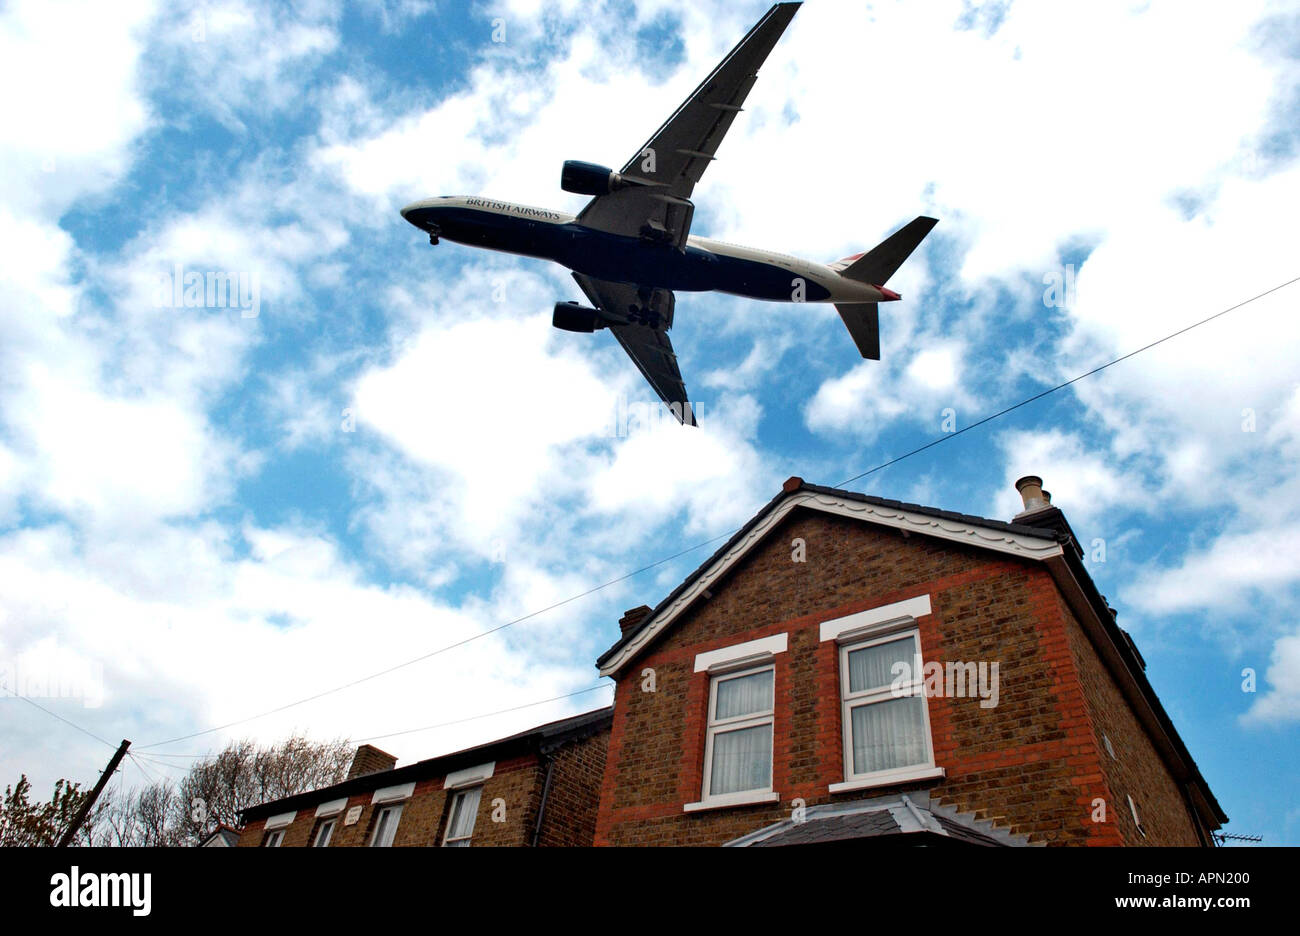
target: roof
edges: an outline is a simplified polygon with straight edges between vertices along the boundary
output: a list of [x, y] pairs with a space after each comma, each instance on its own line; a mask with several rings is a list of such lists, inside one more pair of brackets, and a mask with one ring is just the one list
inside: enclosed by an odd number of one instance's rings
[[492, 759], [497, 759], [530, 752], [545, 754], [565, 743], [592, 735], [608, 727], [612, 722], [613, 707], [609, 706], [544, 724], [488, 743], [427, 759], [398, 768], [360, 775], [330, 786], [259, 804], [242, 811], [241, 816], [245, 824], [268, 815], [305, 808], [325, 800], [350, 796], [380, 788], [439, 776]]
[[1117, 625], [1115, 615], [1084, 566], [1083, 553], [1062, 512], [1055, 506], [1034, 513], [1031, 522], [1007, 522], [808, 483], [795, 476], [786, 481], [781, 491], [722, 546], [596, 660], [603, 675], [615, 676], [645, 649], [702, 595], [708, 596], [708, 586], [721, 579], [794, 509], [818, 510], [1044, 563], [1109, 671], [1116, 680], [1185, 795], [1211, 831], [1228, 820], [1145, 675], [1145, 665], [1131, 637]]
[[197, 847], [235, 847], [242, 830], [235, 829], [223, 824], [220, 824], [199, 843]]
[[[679, 585], [644, 617], [639, 625], [626, 633], [598, 658], [597, 665], [602, 667], [626, 646], [634, 641], [667, 609], [674, 605], [690, 586], [711, 568], [753, 537], [754, 532], [786, 502], [800, 493], [820, 495], [902, 513], [940, 520], [968, 528], [977, 528], [1014, 537], [1058, 544], [1069, 542], [1069, 534], [1033, 525], [1012, 523], [808, 483], [793, 476], [785, 484], [782, 490]], [[971, 543], [978, 546], [989, 545], [974, 538]], [[746, 548], [756, 544], [759, 539], [753, 539]], [[812, 502], [806, 505], [816, 509], [817, 504]]]
[[994, 847], [1023, 847], [1031, 845], [1027, 836], [1014, 834], [987, 821], [978, 821], [950, 806], [945, 807], [931, 801], [926, 791], [886, 796], [846, 803], [826, 804], [807, 808], [799, 819], [786, 819], [726, 843], [733, 847], [772, 847], [831, 844], [931, 845]]

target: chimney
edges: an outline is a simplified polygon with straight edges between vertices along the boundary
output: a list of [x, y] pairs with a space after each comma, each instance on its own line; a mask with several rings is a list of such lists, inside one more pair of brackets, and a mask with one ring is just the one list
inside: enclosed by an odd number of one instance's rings
[[358, 748], [346, 778], [350, 780], [356, 777], [392, 770], [397, 762], [397, 758], [369, 744], [363, 744]]
[[622, 635], [626, 635], [636, 628], [651, 613], [651, 608], [645, 604], [641, 606], [627, 610], [623, 616], [619, 621], [620, 630]]
[[1030, 475], [1022, 477], [1015, 482], [1016, 489], [1021, 494], [1023, 502], [1023, 510], [1016, 515], [1016, 519], [1051, 507], [1050, 494], [1042, 489], [1042, 479], [1037, 476]]
[[1061, 510], [1051, 503], [1051, 494], [1042, 488], [1043, 481], [1039, 476], [1030, 475], [1019, 478], [1015, 483], [1016, 488], [1021, 495], [1024, 509], [1012, 518], [1013, 523], [1053, 530], [1057, 533], [1062, 542], [1068, 542], [1071, 548], [1078, 558], [1084, 558], [1084, 552], [1078, 540]]

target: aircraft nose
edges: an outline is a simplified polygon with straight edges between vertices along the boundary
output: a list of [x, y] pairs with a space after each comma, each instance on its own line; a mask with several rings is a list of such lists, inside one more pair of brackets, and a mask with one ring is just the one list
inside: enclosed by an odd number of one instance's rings
[[442, 206], [442, 200], [435, 198], [425, 198], [413, 202], [402, 208], [400, 212], [403, 218], [417, 227], [421, 227], [428, 223], [437, 214], [437, 208]]

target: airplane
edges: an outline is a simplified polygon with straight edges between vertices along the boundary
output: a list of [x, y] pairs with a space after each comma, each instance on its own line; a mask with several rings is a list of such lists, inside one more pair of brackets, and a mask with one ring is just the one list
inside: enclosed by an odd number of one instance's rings
[[742, 247], [690, 234], [694, 205], [689, 199], [756, 80], [759, 69], [799, 8], [800, 2], [776, 3], [620, 171], [574, 159], [563, 163], [560, 189], [594, 197], [577, 215], [474, 196], [441, 196], [416, 201], [401, 209], [402, 217], [428, 234], [431, 244], [448, 241], [558, 262], [568, 268], [590, 305], [559, 301], [552, 309], [555, 328], [585, 334], [608, 328], [676, 418], [685, 425], [697, 425], [668, 332], [674, 321], [675, 292], [721, 292], [765, 301], [834, 303], [863, 359], [880, 360], [878, 304], [902, 298], [884, 285], [936, 224], [935, 218], [917, 217], [869, 251], [827, 265], [765, 250]]

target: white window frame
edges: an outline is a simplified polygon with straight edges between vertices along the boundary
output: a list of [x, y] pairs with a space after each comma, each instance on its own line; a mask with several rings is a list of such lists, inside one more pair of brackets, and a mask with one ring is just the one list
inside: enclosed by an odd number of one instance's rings
[[[312, 840], [312, 847], [327, 847], [332, 839], [332, 835], [337, 821], [337, 815], [333, 815], [322, 819], [318, 824]], [[325, 841], [320, 841], [323, 834], [325, 837]]]
[[[482, 795], [483, 785], [476, 785], [460, 786], [454, 790], [449, 807], [448, 816], [442, 844], [445, 847], [468, 847], [472, 839], [476, 825], [477, 813], [482, 804]], [[471, 824], [469, 834], [452, 838], [451, 832], [457, 818], [457, 810], [462, 807], [466, 795], [478, 790], [479, 799], [475, 812], [475, 821]]]
[[480, 785], [494, 776], [496, 762], [494, 761], [452, 772], [445, 776], [443, 788], [447, 790], [476, 785]]
[[[385, 804], [377, 811], [367, 846], [372, 847], [391, 847], [399, 824], [404, 805], [404, 801]], [[378, 840], [381, 829], [381, 821], [386, 814], [392, 814], [392, 835], [386, 844], [380, 845]]]
[[342, 813], [347, 806], [348, 799], [345, 797], [334, 800], [328, 801], [319, 805], [315, 812], [315, 818], [334, 817]]
[[694, 661], [694, 672], [706, 672], [715, 673], [735, 668], [742, 665], [752, 666], [771, 661], [776, 653], [786, 652], [788, 648], [788, 632], [783, 632], [771, 636], [697, 654]]
[[[880, 628], [869, 635], [858, 635], [838, 645], [844, 777], [844, 782], [830, 785], [830, 793], [843, 792], [911, 780], [927, 779], [944, 775], [943, 769], [935, 765], [932, 734], [924, 685], [919, 628], [913, 625]], [[853, 770], [852, 710], [862, 706], [910, 696], [920, 697], [922, 706], [922, 719], [926, 757], [924, 762], [899, 768], [856, 774]], [[850, 693], [849, 654], [865, 648], [899, 640], [909, 638], [913, 641], [912, 680], [895, 692], [892, 681], [883, 687]]]
[[281, 847], [284, 836], [284, 828], [277, 828], [267, 832], [262, 843], [262, 847]]
[[[714, 737], [720, 733], [766, 725], [772, 733], [772, 760], [775, 756], [774, 718], [776, 691], [774, 662], [770, 661], [757, 665], [745, 665], [710, 673], [710, 679], [703, 777], [700, 802], [685, 805], [686, 811], [723, 806], [779, 801], [779, 794], [772, 791], [773, 763], [769, 761], [768, 782], [767, 787], [710, 796], [712, 774]], [[773, 684], [773, 703], [771, 708], [761, 712], [743, 715], [720, 721], [715, 718], [718, 684], [731, 679], [755, 675], [763, 672], [771, 672]]]

